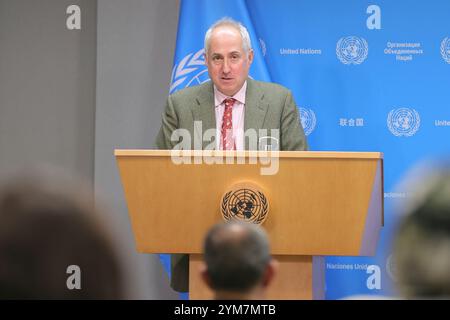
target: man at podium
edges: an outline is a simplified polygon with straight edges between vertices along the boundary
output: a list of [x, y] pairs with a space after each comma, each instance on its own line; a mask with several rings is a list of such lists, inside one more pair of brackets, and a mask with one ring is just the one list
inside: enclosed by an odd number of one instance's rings
[[[248, 75], [254, 56], [248, 31], [242, 24], [228, 18], [223, 18], [212, 25], [205, 34], [205, 61], [211, 81], [181, 90], [169, 96], [162, 117], [162, 125], [156, 140], [157, 149], [180, 149], [179, 144], [184, 143], [182, 149], [253, 150], [257, 149], [286, 150], [307, 150], [307, 141], [300, 121], [298, 109], [291, 93], [288, 89], [276, 84], [252, 80]], [[188, 292], [188, 255], [172, 255], [172, 272], [171, 285], [174, 290], [181, 292]], [[181, 129], [183, 134], [189, 132], [188, 146], [184, 137], [180, 133]], [[203, 134], [209, 131], [215, 133], [211, 135]], [[206, 135], [213, 138], [205, 139]]]

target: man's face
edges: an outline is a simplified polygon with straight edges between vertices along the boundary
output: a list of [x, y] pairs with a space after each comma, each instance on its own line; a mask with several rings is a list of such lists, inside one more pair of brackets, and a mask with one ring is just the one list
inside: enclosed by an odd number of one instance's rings
[[205, 56], [205, 60], [208, 68], [209, 76], [220, 92], [228, 96], [232, 96], [240, 90], [247, 78], [250, 66], [253, 60], [253, 52], [251, 49], [246, 54], [243, 48], [243, 42], [240, 34], [238, 30], [230, 26], [224, 26], [214, 29], [211, 35], [208, 52]]

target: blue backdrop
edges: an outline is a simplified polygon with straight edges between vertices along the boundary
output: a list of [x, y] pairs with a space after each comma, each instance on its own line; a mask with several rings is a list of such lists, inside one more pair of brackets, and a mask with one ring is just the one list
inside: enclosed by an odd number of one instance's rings
[[200, 0], [181, 0], [179, 25], [170, 92], [209, 80], [202, 54], [204, 34], [212, 23], [226, 15], [242, 22], [250, 32], [255, 58], [250, 74], [255, 79], [276, 82], [291, 89], [296, 100], [311, 150], [324, 151], [380, 151], [384, 153], [385, 223], [375, 257], [326, 257], [326, 299], [335, 299], [357, 294], [393, 295], [395, 276], [395, 265], [390, 258], [391, 236], [397, 220], [392, 209], [396, 202], [410, 196], [406, 191], [397, 189], [396, 185], [408, 169], [421, 159], [450, 153], [450, 0], [418, 1], [381, 1], [346, 0], [340, 1], [314, 0], [230, 0], [222, 1]]

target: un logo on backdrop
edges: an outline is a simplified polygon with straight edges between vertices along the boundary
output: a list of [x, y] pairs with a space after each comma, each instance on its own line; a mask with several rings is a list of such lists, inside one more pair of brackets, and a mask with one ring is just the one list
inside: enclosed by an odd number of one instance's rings
[[314, 112], [310, 109], [303, 108], [299, 108], [300, 110], [300, 117], [302, 126], [304, 130], [306, 136], [310, 135], [312, 133], [316, 126], [316, 117]]
[[441, 41], [440, 51], [442, 56], [445, 61], [450, 64], [450, 39], [447, 37], [443, 39], [442, 43]]
[[205, 82], [209, 80], [209, 76], [205, 65], [204, 54], [204, 48], [195, 53], [191, 53], [185, 56], [179, 63], [174, 66], [172, 73], [170, 91], [170, 95], [177, 90], [188, 87], [192, 85], [197, 85]]
[[336, 48], [336, 54], [339, 60], [344, 64], [360, 64], [367, 58], [368, 52], [368, 45], [367, 41], [363, 38], [354, 36], [349, 36], [340, 39], [337, 43]]
[[387, 124], [388, 128], [393, 135], [399, 137], [403, 136], [408, 137], [414, 135], [418, 130], [420, 126], [420, 118], [419, 114], [416, 110], [407, 108], [398, 108], [390, 111], [387, 118]]

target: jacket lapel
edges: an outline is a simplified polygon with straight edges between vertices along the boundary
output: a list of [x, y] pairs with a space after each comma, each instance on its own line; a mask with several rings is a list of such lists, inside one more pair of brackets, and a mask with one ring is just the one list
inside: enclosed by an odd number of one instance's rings
[[196, 98], [196, 104], [192, 107], [193, 117], [194, 121], [202, 121], [203, 130], [205, 130], [216, 127], [216, 123], [214, 105], [214, 99], [213, 86], [211, 81], [206, 82], [208, 83], [203, 84]]
[[[194, 127], [194, 135], [196, 139], [200, 139], [201, 143], [203, 149], [211, 142], [207, 141], [203, 141], [203, 135], [207, 129], [216, 129], [216, 124], [214, 104], [214, 96], [213, 85], [211, 81], [206, 82], [208, 83], [202, 84], [194, 103], [192, 106], [192, 113], [194, 122], [197, 121], [201, 122], [201, 128], [198, 127], [198, 123]], [[198, 149], [200, 146], [194, 147], [194, 149]]]
[[248, 79], [247, 82], [246, 103], [245, 107], [244, 130], [250, 129], [260, 130], [263, 126], [268, 107], [268, 104], [264, 100], [264, 91], [260, 90], [255, 81], [251, 79]]
[[[264, 99], [264, 92], [260, 89], [255, 81], [249, 78], [247, 81], [246, 102], [245, 107], [244, 130], [254, 129], [258, 132], [263, 126], [268, 107], [268, 105]], [[202, 126], [201, 128], [202, 134], [209, 129], [216, 129], [216, 124], [214, 104], [214, 93], [212, 81], [208, 81], [207, 83], [203, 84], [192, 106], [193, 121], [201, 121]], [[203, 141], [202, 137], [200, 134], [200, 128], [194, 127], [194, 134], [199, 141]], [[205, 141], [202, 144], [204, 149], [210, 142]]]

